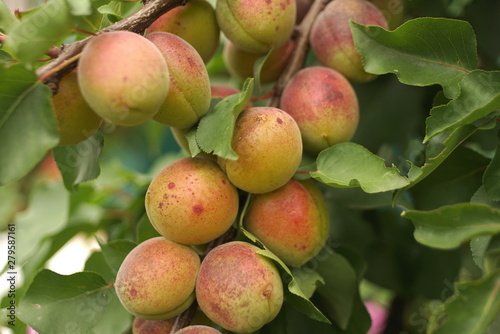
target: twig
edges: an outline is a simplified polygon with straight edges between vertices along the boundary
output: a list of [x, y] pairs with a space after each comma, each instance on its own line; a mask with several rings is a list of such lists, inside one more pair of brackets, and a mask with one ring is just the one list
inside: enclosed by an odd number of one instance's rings
[[277, 82], [274, 88], [274, 95], [268, 105], [272, 107], [279, 107], [279, 105], [281, 94], [286, 85], [297, 71], [298, 71], [303, 67], [306, 54], [309, 48], [309, 36], [311, 28], [317, 16], [331, 0], [315, 0], [300, 25], [296, 27], [296, 47], [287, 66], [284, 70]]

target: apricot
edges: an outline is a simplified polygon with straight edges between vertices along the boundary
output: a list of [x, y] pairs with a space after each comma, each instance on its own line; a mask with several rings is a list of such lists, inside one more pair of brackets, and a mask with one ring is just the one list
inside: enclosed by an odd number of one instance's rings
[[154, 178], [150, 184], [146, 194], [145, 203], [147, 214], [152, 224], [159, 233], [169, 239], [187, 245], [200, 245], [208, 242], [218, 237], [228, 230], [235, 220], [238, 210], [239, 203], [237, 190], [230, 182], [226, 175], [215, 162], [209, 159], [195, 157], [197, 158], [181, 158], [164, 167]]
[[52, 103], [57, 120], [60, 137], [59, 145], [74, 145], [90, 137], [97, 129], [101, 123], [102, 119], [97, 115], [87, 103], [83, 97], [80, 91], [76, 72], [71, 72], [63, 77], [60, 81], [58, 91], [52, 98]]
[[146, 36], [150, 33], [159, 31], [172, 33], [183, 39], [193, 46], [206, 64], [212, 57], [217, 49], [219, 42], [220, 31], [217, 22], [214, 9], [206, 0], [191, 0], [183, 6], [176, 7], [161, 16], [148, 27], [145, 31]]
[[198, 325], [197, 325], [188, 326], [176, 332], [176, 334], [222, 334], [222, 333], [214, 328], [208, 326]]
[[171, 318], [186, 310], [195, 299], [194, 288], [200, 264], [199, 256], [191, 247], [179, 244], [163, 237], [157, 237], [147, 240], [135, 247], [126, 257], [119, 269], [114, 286], [119, 299], [124, 307], [132, 314], [137, 317], [149, 320], [159, 320]]
[[262, 242], [286, 264], [290, 266], [300, 266], [316, 256], [324, 245], [329, 235], [329, 219], [325, 201], [321, 191], [312, 180], [297, 181], [292, 179], [282, 187], [268, 193], [255, 195], [252, 200], [244, 218], [244, 227]]
[[78, 80], [81, 91], [86, 101], [98, 115], [116, 125], [129, 126], [137, 125], [153, 117], [158, 111], [167, 96], [169, 87], [169, 74], [166, 62], [160, 51], [152, 42], [137, 34], [126, 31], [115, 31], [102, 34], [95, 37], [85, 46], [80, 58], [78, 68]]
[[148, 320], [135, 317], [133, 321], [132, 328], [132, 334], [162, 334], [169, 333], [175, 322], [176, 317], [163, 320]]
[[299, 165], [302, 157], [302, 141], [299, 128], [293, 118], [281, 109], [270, 107], [255, 107], [244, 110], [239, 116], [236, 121], [232, 142], [232, 148], [240, 158], [236, 160], [218, 159], [220, 165], [227, 175], [232, 184], [245, 191], [252, 193], [264, 193], [272, 191], [284, 185], [292, 177]]
[[272, 48], [281, 46], [290, 38], [295, 24], [296, 8], [296, 4], [294, 0], [251, 0], [247, 1], [231, 0], [218, 0], [216, 4], [216, 17], [220, 28], [227, 38], [241, 49], [248, 52], [255, 53], [265, 53]]
[[258, 254], [259, 248], [246, 242], [234, 241], [216, 247], [209, 252], [202, 262], [196, 284], [196, 297], [202, 311], [215, 323], [227, 330], [239, 333], [249, 333], [257, 330], [274, 319], [280, 310], [283, 302], [283, 287], [279, 273], [275, 265], [270, 259]]
[[316, 66], [302, 69], [294, 75], [283, 91], [280, 102], [280, 107], [293, 117], [300, 128], [305, 150], [313, 153], [317, 153], [322, 150], [338, 143], [350, 140], [356, 131], [359, 119], [359, 109], [358, 100], [355, 92], [348, 80], [338, 72], [325, 67]]
[[311, 46], [316, 56], [321, 63], [341, 73], [350, 80], [360, 82], [365, 82], [374, 79], [375, 75], [365, 72], [361, 57], [355, 46], [350, 28], [349, 21], [351, 20], [364, 25], [377, 25], [387, 29], [388, 27], [387, 21], [381, 11], [373, 4], [365, 0], [336, 0], [329, 3], [316, 19], [311, 29], [310, 40]]
[[[224, 46], [223, 53], [223, 58], [227, 69], [232, 76], [241, 80], [251, 77], [254, 77], [254, 72], [253, 70], [255, 62], [266, 54], [250, 53], [242, 50], [229, 41], [227, 41]], [[279, 77], [288, 63], [288, 61], [295, 48], [295, 43], [291, 40], [289, 40], [280, 47], [273, 50], [266, 60], [262, 67], [260, 75], [260, 80], [262, 84], [270, 83], [276, 81]]]

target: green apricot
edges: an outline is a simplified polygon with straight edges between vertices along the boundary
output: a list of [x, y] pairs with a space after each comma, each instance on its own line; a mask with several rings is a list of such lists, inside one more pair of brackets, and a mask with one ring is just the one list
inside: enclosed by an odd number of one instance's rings
[[115, 31], [102, 34], [95, 37], [85, 46], [80, 58], [78, 68], [78, 78], [80, 89], [86, 101], [98, 115], [112, 123], [123, 126], [132, 126], [137, 125], [153, 117], [158, 111], [167, 96], [169, 87], [169, 73], [165, 59], [153, 43], [138, 34], [126, 31]]
[[291, 36], [295, 24], [296, 8], [296, 4], [294, 0], [253, 0], [249, 1], [229, 0], [218, 0], [216, 4], [216, 15], [217, 21], [221, 30], [227, 38], [241, 49], [248, 52], [255, 53], [264, 53], [274, 47], [278, 47], [284, 44]]
[[254, 107], [245, 110], [240, 114], [236, 122], [232, 142], [232, 148], [240, 158], [236, 160], [231, 160], [219, 158], [218, 162], [227, 175], [232, 184], [245, 191], [252, 193], [263, 193], [272, 191], [284, 185], [294, 174], [300, 163], [302, 156], [302, 141], [299, 128], [293, 118], [281, 109], [269, 107]]
[[191, 0], [183, 6], [179, 6], [170, 10], [155, 21], [145, 30], [145, 35], [157, 31], [168, 32], [174, 34], [185, 40], [195, 48], [205, 63], [211, 59], [218, 47], [220, 32], [215, 15], [215, 10], [206, 0]]
[[52, 103], [57, 120], [60, 136], [59, 145], [74, 145], [90, 137], [97, 129], [101, 123], [102, 119], [94, 112], [84, 99], [80, 91], [76, 72], [71, 72], [63, 77], [60, 81], [58, 91], [52, 98]]
[[227, 330], [239, 333], [250, 333], [256, 331], [276, 317], [281, 308], [283, 301], [283, 287], [279, 273], [274, 263], [268, 258], [259, 254], [259, 248], [246, 242], [234, 241], [216, 247], [210, 251], [202, 261], [196, 285], [196, 297], [201, 309], [213, 322]]
[[258, 238], [264, 245], [281, 259], [287, 266], [301, 266], [318, 254], [325, 244], [329, 234], [329, 218], [325, 200], [320, 190], [312, 180], [300, 181], [292, 179], [282, 187], [268, 193], [255, 195], [252, 200], [244, 218], [244, 225], [247, 230]]
[[208, 110], [210, 106], [211, 94], [209, 76], [203, 61], [200, 56], [191, 45], [179, 37], [173, 34], [164, 32], [149, 33], [146, 38], [156, 45], [164, 57], [169, 68], [170, 80], [170, 87], [166, 98], [160, 109], [153, 119], [163, 124], [177, 128], [186, 129], [195, 124]]
[[200, 259], [196, 252], [190, 247], [176, 243], [163, 237], [157, 237], [147, 240], [135, 247], [126, 257], [119, 269], [114, 286], [119, 299], [124, 307], [132, 314], [137, 317], [149, 320], [159, 320], [171, 318], [181, 313], [188, 308], [195, 299], [194, 288], [200, 264]]

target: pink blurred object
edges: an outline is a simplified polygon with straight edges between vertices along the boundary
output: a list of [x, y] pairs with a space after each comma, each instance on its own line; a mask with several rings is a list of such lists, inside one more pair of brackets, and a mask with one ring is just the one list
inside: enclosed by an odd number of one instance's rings
[[372, 320], [372, 324], [370, 329], [367, 334], [380, 334], [384, 330], [387, 316], [387, 310], [382, 306], [378, 303], [373, 301], [365, 301], [365, 305], [370, 315]]
[[28, 325], [27, 330], [27, 332], [25, 333], [30, 334], [38, 334], [38, 332], [37, 332], [30, 327]]

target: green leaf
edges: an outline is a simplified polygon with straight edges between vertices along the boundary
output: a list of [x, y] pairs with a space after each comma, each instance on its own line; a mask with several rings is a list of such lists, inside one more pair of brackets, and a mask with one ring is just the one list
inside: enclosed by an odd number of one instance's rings
[[500, 271], [497, 270], [478, 280], [470, 282], [456, 284], [456, 291], [454, 295], [447, 300], [443, 306], [437, 309], [430, 319], [427, 334], [483, 334], [496, 317], [500, 309]]
[[92, 272], [82, 272], [67, 276], [58, 274], [44, 268], [35, 278], [29, 287], [24, 298], [20, 302], [18, 310], [19, 318], [41, 333], [53, 334], [78, 333], [92, 333], [92, 329], [102, 317], [110, 301], [110, 287], [101, 276]]
[[74, 23], [74, 18], [71, 14], [71, 9], [66, 0], [53, 0], [48, 2], [30, 16], [26, 17], [9, 31], [9, 37], [6, 43], [6, 47], [12, 51], [16, 58], [28, 64], [33, 64], [36, 60], [41, 58], [51, 47], [60, 43], [72, 30]]
[[315, 270], [312, 268], [301, 267], [292, 269], [292, 274], [304, 295], [307, 299], [311, 298], [316, 290], [318, 283], [325, 284], [322, 276]]
[[130, 240], [114, 240], [109, 242], [105, 245], [98, 237], [98, 241], [105, 259], [108, 264], [110, 268], [114, 273], [116, 275], [123, 261], [130, 251], [138, 245]]
[[351, 142], [345, 142], [331, 147], [322, 151], [318, 156], [317, 161], [317, 166], [318, 170], [310, 173], [311, 176], [317, 180], [334, 187], [348, 188], [355, 187], [361, 187], [366, 193], [375, 193], [388, 191], [401, 188], [406, 186], [410, 183], [405, 177], [401, 176], [399, 170], [394, 165], [391, 167], [386, 167], [383, 159], [378, 156], [373, 154], [368, 150], [362, 146]]
[[99, 163], [98, 160], [104, 141], [102, 133], [100, 131], [96, 131], [91, 137], [75, 145], [62, 146], [58, 146], [53, 149], [53, 152], [55, 160], [63, 178], [65, 187], [70, 191], [74, 191], [78, 189], [78, 185], [82, 182], [92, 180], [98, 177], [100, 173]]
[[431, 115], [427, 120], [426, 135], [424, 142], [436, 135], [445, 131], [451, 131], [461, 126], [469, 124], [489, 114], [495, 110], [500, 108], [500, 72], [488, 72], [479, 70], [475, 70], [463, 78], [460, 84], [461, 90], [459, 96], [445, 105], [434, 107], [431, 111]]
[[490, 199], [496, 201], [500, 201], [500, 146], [498, 146], [496, 150], [495, 155], [491, 162], [484, 173], [483, 177], [483, 181], [484, 189], [486, 193]]
[[0, 143], [0, 156], [2, 160], [9, 163], [0, 163], [0, 186], [20, 178], [29, 172], [46, 154], [49, 149], [57, 145], [59, 136], [55, 116], [52, 109], [51, 100], [52, 93], [48, 87], [38, 82], [35, 74], [23, 68], [21, 64], [17, 64], [11, 67], [0, 66]]
[[0, 31], [6, 33], [19, 23], [19, 22], [11, 11], [3, 1], [1, 2], [0, 3]]
[[364, 26], [351, 21], [351, 28], [356, 46], [362, 57], [365, 69], [369, 73], [379, 74], [392, 73], [396, 74], [402, 83], [417, 86], [427, 86], [438, 84], [442, 86], [447, 97], [452, 99], [460, 93], [459, 83], [469, 71], [476, 69], [478, 62], [476, 49], [477, 45], [475, 34], [469, 22], [442, 18], [434, 18], [424, 17], [408, 21], [393, 31], [387, 31], [378, 26]]
[[243, 111], [250, 100], [254, 89], [254, 79], [247, 79], [244, 84], [241, 93], [228, 96], [215, 105], [214, 109], [210, 111], [200, 120], [196, 135], [196, 140], [200, 148], [207, 153], [212, 153], [223, 158], [235, 161], [238, 157], [231, 146], [232, 139], [234, 131], [234, 125], [239, 114]]
[[154, 237], [161, 236], [158, 232], [153, 226], [150, 221], [146, 213], [144, 213], [142, 217], [140, 219], [137, 225], [137, 243], [141, 243], [144, 241]]
[[81, 0], [77, 1], [68, 1], [70, 12], [73, 16], [87, 16], [92, 14], [92, 1], [90, 0]]
[[258, 92], [262, 92], [261, 83], [261, 78], [260, 80], [262, 69], [263, 67], [268, 58], [274, 50], [274, 48], [271, 48], [266, 54], [258, 58], [255, 62], [253, 68], [253, 73], [255, 80], [255, 87]]
[[186, 138], [188, 142], [188, 146], [190, 153], [191, 157], [194, 157], [200, 153], [201, 151], [196, 140], [196, 128], [195, 128], [188, 130], [186, 133]]
[[500, 233], [500, 210], [494, 209], [484, 204], [472, 203], [461, 203], [453, 205], [445, 206], [438, 209], [427, 211], [422, 211], [412, 210], [403, 212], [403, 216], [411, 220], [415, 227], [414, 239], [423, 244], [432, 247], [444, 249], [450, 249], [458, 247], [462, 243], [478, 235]]

